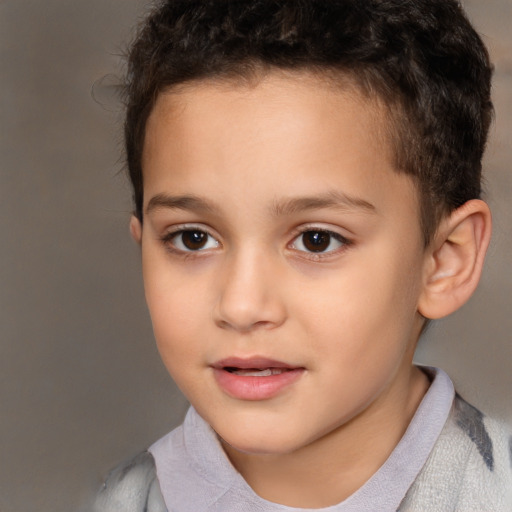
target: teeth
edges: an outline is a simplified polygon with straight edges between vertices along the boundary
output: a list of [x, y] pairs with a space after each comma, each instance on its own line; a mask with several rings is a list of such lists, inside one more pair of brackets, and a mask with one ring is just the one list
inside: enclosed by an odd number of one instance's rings
[[284, 368], [268, 368], [264, 369], [237, 369], [230, 372], [236, 375], [248, 377], [251, 376], [260, 377], [264, 377], [274, 375], [278, 375], [286, 371]]

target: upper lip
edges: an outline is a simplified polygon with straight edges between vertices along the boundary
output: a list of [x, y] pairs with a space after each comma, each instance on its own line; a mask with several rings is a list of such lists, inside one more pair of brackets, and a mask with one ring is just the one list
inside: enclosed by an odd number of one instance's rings
[[256, 356], [256, 357], [243, 358], [237, 357], [229, 357], [218, 361], [211, 365], [212, 367], [217, 369], [228, 368], [251, 369], [283, 368], [290, 369], [298, 368], [298, 366], [291, 365], [287, 363], [265, 357]]

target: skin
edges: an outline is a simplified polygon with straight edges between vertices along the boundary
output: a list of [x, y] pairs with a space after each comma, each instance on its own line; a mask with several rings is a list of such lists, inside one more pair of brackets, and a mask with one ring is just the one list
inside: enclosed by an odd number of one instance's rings
[[[420, 313], [433, 282], [442, 297], [435, 273], [443, 272], [442, 282], [455, 275], [440, 264], [443, 260], [424, 248], [419, 222], [418, 193], [409, 176], [395, 172], [389, 143], [381, 135], [386, 132], [385, 110], [348, 87], [340, 91], [313, 75], [294, 76], [272, 73], [253, 84], [203, 82], [159, 95], [147, 124], [143, 157], [145, 209], [143, 226], [133, 217], [130, 228], [135, 239], [141, 243], [145, 291], [160, 354], [167, 369], [195, 408], [217, 433], [230, 460], [260, 497], [289, 506], [316, 508], [337, 504], [358, 489], [382, 465], [402, 436], [430, 382], [411, 362], [424, 319]], [[303, 369], [300, 378], [268, 400], [242, 400], [231, 396], [217, 384], [212, 364], [226, 357], [257, 357], [272, 358]], [[324, 252], [308, 252], [302, 232], [334, 232]], [[181, 235], [184, 230], [206, 233], [206, 244], [199, 250], [188, 250]]]

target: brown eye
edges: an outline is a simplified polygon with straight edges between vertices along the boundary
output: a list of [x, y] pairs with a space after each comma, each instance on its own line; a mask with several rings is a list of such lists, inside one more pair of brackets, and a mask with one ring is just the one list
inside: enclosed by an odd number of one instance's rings
[[205, 246], [208, 236], [205, 232], [199, 231], [183, 231], [181, 235], [182, 242], [185, 247], [190, 250], [197, 250], [201, 249]]
[[302, 234], [302, 240], [304, 247], [308, 250], [312, 252], [324, 252], [329, 246], [331, 242], [331, 236], [329, 233], [321, 231], [308, 231]]
[[190, 229], [186, 230], [180, 230], [166, 237], [167, 243], [170, 243], [174, 248], [184, 252], [200, 251], [203, 250], [218, 247], [218, 243], [211, 235], [204, 231], [197, 229]]
[[302, 232], [293, 242], [292, 245], [294, 249], [308, 253], [325, 253], [332, 252], [351, 242], [337, 233], [325, 230], [311, 230], [313, 229]]

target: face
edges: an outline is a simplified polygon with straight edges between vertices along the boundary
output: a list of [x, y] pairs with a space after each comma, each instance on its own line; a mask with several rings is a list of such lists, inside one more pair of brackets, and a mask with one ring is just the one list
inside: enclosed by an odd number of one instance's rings
[[[165, 365], [190, 402], [226, 443], [244, 453], [273, 454], [293, 452], [353, 424], [390, 411], [398, 396], [407, 395], [413, 349], [421, 327], [417, 306], [422, 287], [423, 248], [415, 187], [408, 176], [394, 172], [391, 152], [384, 138], [386, 117], [377, 104], [361, 97], [354, 90], [337, 90], [314, 77], [269, 75], [256, 85], [201, 83], [176, 92], [161, 94], [148, 121], [143, 158], [144, 184], [144, 219], [141, 236], [145, 290], [158, 347]], [[141, 233], [136, 221], [132, 220], [132, 231]]]

